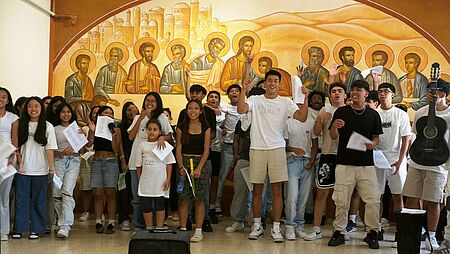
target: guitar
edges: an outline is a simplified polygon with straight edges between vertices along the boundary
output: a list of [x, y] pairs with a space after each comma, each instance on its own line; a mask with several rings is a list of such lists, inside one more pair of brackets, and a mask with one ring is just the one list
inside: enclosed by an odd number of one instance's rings
[[436, 166], [444, 164], [449, 159], [449, 152], [447, 142], [444, 137], [447, 130], [447, 125], [445, 121], [436, 115], [436, 105], [435, 105], [437, 85], [437, 81], [439, 77], [439, 63], [433, 63], [431, 69], [431, 76], [430, 74], [431, 81], [430, 85], [433, 96], [433, 100], [429, 104], [428, 116], [424, 116], [418, 119], [416, 123], [417, 137], [411, 146], [410, 153], [411, 158], [416, 164], [427, 166]]

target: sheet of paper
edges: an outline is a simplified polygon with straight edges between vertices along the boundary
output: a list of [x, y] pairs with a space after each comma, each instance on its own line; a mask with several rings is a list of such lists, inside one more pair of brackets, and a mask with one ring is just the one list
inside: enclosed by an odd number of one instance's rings
[[98, 116], [96, 125], [95, 134], [93, 134], [97, 137], [99, 137], [107, 139], [111, 141], [112, 141], [112, 134], [108, 127], [109, 122], [110, 123], [114, 123], [114, 119], [111, 118], [106, 116]]
[[93, 151], [89, 151], [85, 153], [80, 156], [85, 160], [89, 160], [88, 159], [95, 154], [95, 152]]
[[53, 182], [56, 188], [61, 189], [62, 185], [62, 181], [55, 173], [53, 177]]
[[254, 190], [253, 189], [253, 185], [254, 184], [250, 183], [249, 178], [249, 167], [245, 167], [240, 169], [243, 177], [245, 181], [245, 183], [246, 183], [249, 190], [250, 191]]
[[167, 142], [165, 142], [165, 148], [163, 149], [159, 149], [157, 146], [152, 150], [155, 155], [162, 161], [166, 158], [169, 153], [171, 153], [174, 148], [174, 147]]
[[377, 66], [361, 71], [361, 75], [365, 78], [369, 75], [370, 75], [371, 72], [380, 74], [380, 75], [382, 74], [383, 66]]
[[373, 153], [373, 158], [375, 167], [379, 168], [380, 169], [387, 169], [392, 170], [391, 166], [388, 161], [385, 157], [383, 153], [382, 152], [378, 150], [374, 150]]
[[17, 171], [12, 165], [9, 165], [0, 169], [0, 184], [6, 179], [11, 176], [18, 172]]
[[303, 104], [304, 103], [305, 97], [302, 91], [302, 83], [301, 79], [297, 76], [292, 76], [292, 88], [293, 100], [295, 104], [299, 103]]
[[7, 142], [1, 138], [0, 139], [0, 160], [7, 159], [16, 149], [11, 143]]
[[75, 153], [79, 153], [78, 152], [82, 147], [88, 143], [88, 141], [85, 135], [84, 134], [79, 132], [79, 127], [75, 120], [68, 127], [63, 130], [63, 133], [73, 149]]
[[123, 172], [119, 174], [118, 181], [118, 190], [120, 191], [126, 188], [126, 172]]
[[346, 148], [361, 151], [366, 151], [367, 149], [365, 145], [367, 143], [371, 143], [372, 141], [360, 134], [355, 132], [354, 131], [351, 135]]
[[185, 167], [184, 170], [186, 174], [186, 176], [188, 180], [190, 187], [191, 185], [192, 192], [194, 197], [196, 196], [195, 191], [195, 186], [193, 184], [190, 174]]
[[332, 114], [334, 110], [334, 107], [330, 104], [325, 104], [325, 110], [324, 108], [325, 112], [331, 113]]

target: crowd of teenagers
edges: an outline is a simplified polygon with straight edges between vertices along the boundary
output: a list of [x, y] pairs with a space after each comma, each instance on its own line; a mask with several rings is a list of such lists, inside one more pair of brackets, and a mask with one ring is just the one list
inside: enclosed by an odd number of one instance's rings
[[[274, 242], [299, 239], [311, 241], [323, 238], [321, 229], [328, 196], [331, 192], [336, 209], [329, 246], [341, 246], [356, 228], [358, 214], [368, 235], [363, 239], [371, 249], [378, 249], [386, 222], [382, 202], [387, 183], [391, 194], [394, 212], [399, 212], [404, 207], [425, 209], [427, 213], [428, 246], [440, 254], [450, 250], [450, 230], [446, 230], [444, 239], [439, 246], [436, 235], [447, 179], [448, 162], [438, 166], [425, 166], [408, 159], [408, 150], [415, 137], [417, 119], [428, 114], [429, 106], [421, 107], [411, 122], [402, 105], [394, 105], [395, 87], [388, 83], [381, 84], [376, 91], [369, 91], [368, 82], [361, 80], [354, 81], [349, 88], [340, 83], [330, 84], [328, 99], [324, 93], [303, 88], [304, 102], [295, 104], [292, 99], [278, 95], [281, 77], [279, 72], [272, 70], [265, 74], [265, 79], [252, 89], [248, 78], [242, 85], [232, 84], [226, 92], [230, 103], [222, 103], [219, 91], [208, 91], [200, 85], [192, 85], [187, 96], [188, 102], [179, 115], [177, 125], [171, 125], [171, 110], [164, 107], [161, 96], [155, 92], [146, 93], [141, 108], [129, 101], [123, 105], [120, 123], [111, 128], [112, 140], [95, 135], [98, 116], [114, 118], [114, 110], [108, 106], [95, 105], [83, 113], [89, 117], [84, 125], [80, 125], [79, 132], [86, 135], [88, 142], [81, 150], [75, 152], [63, 131], [79, 117], [62, 96], [20, 98], [14, 103], [8, 90], [0, 87], [0, 137], [18, 149], [2, 162], [1, 171], [11, 164], [18, 172], [0, 183], [1, 240], [20, 239], [25, 234], [31, 239], [37, 239], [54, 226], [57, 238], [67, 239], [74, 222], [74, 188], [79, 185], [82, 214], [78, 220], [84, 222], [90, 219], [90, 199], [94, 198], [95, 228], [96, 233], [114, 234], [117, 220], [122, 230], [141, 229], [165, 229], [167, 220], [179, 221], [179, 230], [194, 230], [191, 241], [200, 243], [204, 238], [203, 232], [212, 232], [212, 224], [217, 224], [223, 207], [229, 207], [233, 222], [225, 228], [226, 234], [243, 230], [249, 224], [251, 229], [247, 239], [256, 240], [264, 237], [267, 217], [273, 222], [269, 235]], [[450, 110], [445, 99], [450, 91], [448, 82], [438, 79], [436, 93], [429, 92], [428, 100], [434, 102], [436, 114], [450, 126]], [[374, 167], [374, 150], [381, 151], [391, 167], [382, 168]], [[233, 195], [231, 204], [224, 205], [224, 183], [228, 179], [233, 182]], [[349, 148], [349, 141], [355, 132], [366, 138], [362, 149]], [[125, 173], [126, 188], [117, 189], [120, 173]], [[312, 228], [305, 228], [306, 214], [312, 214]], [[62, 180], [61, 189], [55, 186], [52, 179], [55, 174]], [[14, 197], [14, 216], [10, 216], [10, 196]], [[157, 154], [172, 146], [173, 150], [162, 157]], [[358, 211], [362, 200], [366, 209]], [[87, 159], [83, 155], [89, 152], [94, 155]]]

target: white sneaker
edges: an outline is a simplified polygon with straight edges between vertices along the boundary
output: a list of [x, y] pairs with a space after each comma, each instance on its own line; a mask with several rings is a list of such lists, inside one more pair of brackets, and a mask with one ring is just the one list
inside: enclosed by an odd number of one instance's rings
[[381, 228], [383, 228], [383, 229], [390, 226], [389, 220], [385, 218], [381, 218], [380, 223]]
[[86, 222], [89, 218], [89, 212], [85, 211], [86, 212], [83, 212], [79, 218], [79, 221], [82, 222]]
[[8, 241], [8, 235], [1, 235], [0, 237], [0, 241]]
[[276, 229], [272, 227], [271, 234], [272, 241], [276, 243], [280, 243], [284, 242], [284, 239], [281, 232], [281, 229]]
[[69, 236], [69, 229], [67, 228], [60, 228], [57, 233], [57, 238], [63, 239], [67, 239]]
[[285, 228], [286, 232], [285, 234], [286, 240], [292, 241], [296, 240], [296, 236], [294, 227], [291, 225], [286, 225]]
[[201, 234], [195, 234], [191, 237], [190, 241], [196, 243], [203, 241], [203, 235]]
[[321, 239], [323, 236], [320, 228], [316, 226], [313, 227], [313, 233], [312, 231], [309, 235], [308, 233], [304, 238], [304, 240], [309, 241], [314, 241], [318, 239]]
[[244, 224], [242, 222], [234, 221], [230, 226], [226, 227], [225, 232], [230, 233], [232, 233], [243, 230], [244, 228]]
[[264, 230], [262, 226], [254, 224], [252, 227], [252, 229], [248, 237], [248, 239], [252, 240], [256, 240], [260, 239], [264, 237]]
[[130, 224], [129, 220], [125, 220], [122, 222], [121, 229], [123, 231], [130, 231]]
[[296, 228], [295, 229], [295, 234], [301, 238], [302, 238], [306, 237], [307, 233], [305, 232], [303, 227], [298, 227]]
[[428, 238], [428, 236], [425, 240], [425, 246], [427, 250], [431, 251], [431, 247], [432, 247], [434, 251], [435, 250], [439, 248], [439, 244], [438, 244], [436, 239], [437, 238], [433, 237]]

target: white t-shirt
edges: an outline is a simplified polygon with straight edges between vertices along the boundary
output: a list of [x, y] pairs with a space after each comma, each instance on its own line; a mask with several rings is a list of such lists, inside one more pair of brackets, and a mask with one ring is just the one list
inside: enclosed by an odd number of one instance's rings
[[[288, 146], [298, 148], [304, 149], [305, 153], [304, 157], [311, 158], [312, 139], [317, 138], [314, 134], [313, 127], [314, 129], [314, 122], [313, 118], [308, 116], [307, 120], [303, 123], [295, 119], [291, 118], [287, 120], [286, 126], [284, 130], [284, 138], [288, 140]], [[292, 152], [288, 152], [286, 156], [298, 156]]]
[[391, 164], [395, 163], [398, 159], [402, 143], [402, 136], [411, 136], [411, 126], [410, 126], [408, 114], [402, 110], [394, 106], [392, 106], [389, 110], [384, 110], [379, 107], [375, 110], [379, 113], [381, 120], [382, 124], [383, 132], [379, 137], [379, 143], [376, 148], [382, 151], [387, 160]]
[[[411, 159], [409, 162], [410, 166], [419, 169], [440, 172], [447, 174], [447, 170], [449, 170], [450, 168], [450, 157], [445, 164], [437, 166], [426, 166], [420, 165], [416, 163]], [[436, 109], [436, 116], [440, 117], [446, 122], [447, 126], [447, 130], [444, 137], [447, 142], [447, 144], [450, 150], [449, 139], [450, 117], [450, 107], [446, 108], [448, 109], [441, 111], [437, 111]], [[428, 115], [429, 105], [428, 105], [421, 108], [416, 112], [415, 117], [412, 128], [413, 133], [417, 134], [416, 127], [415, 125], [418, 119], [423, 116], [427, 116]]]
[[46, 129], [47, 145], [43, 146], [34, 140], [34, 135], [37, 128], [38, 122], [33, 122], [29, 121], [29, 135], [26, 143], [21, 146], [21, 152], [23, 160], [23, 175], [40, 176], [49, 174], [49, 170], [48, 161], [46, 154], [46, 150], [54, 150], [58, 149], [54, 128], [49, 122], [46, 122]]
[[[136, 170], [135, 163], [136, 165], [136, 152], [140, 144], [148, 139], [147, 131], [145, 127], [150, 118], [146, 117], [145, 117], [140, 123], [138, 132], [133, 142], [131, 153], [129, 161], [129, 170]], [[170, 122], [166, 115], [163, 113], [161, 113], [158, 118], [159, 123], [160, 122], [162, 129], [162, 135], [168, 135], [168, 134], [173, 132], [173, 131], [171, 127]], [[131, 125], [128, 129], [127, 132], [129, 133], [137, 123], [140, 116], [141, 115], [136, 115]]]
[[211, 151], [220, 152], [222, 151], [223, 137], [223, 131], [221, 127], [225, 119], [225, 114], [223, 113], [219, 115], [216, 115], [216, 137], [212, 140], [211, 141], [211, 145], [210, 147]]
[[0, 138], [4, 140], [5, 142], [10, 143], [12, 142], [11, 138], [12, 128], [12, 124], [20, 118], [16, 115], [8, 111], [6, 111], [5, 115], [2, 117], [0, 117]]
[[72, 146], [70, 144], [62, 131], [67, 128], [61, 125], [58, 125], [54, 127], [54, 129], [58, 147], [57, 151], [61, 152], [65, 150], [67, 148]]
[[298, 106], [291, 100], [287, 98], [279, 96], [274, 99], [268, 99], [263, 95], [259, 95], [255, 96], [251, 96], [248, 100], [249, 112], [251, 112], [251, 123], [252, 127], [250, 132], [251, 140], [251, 149], [263, 150], [267, 150], [285, 147], [285, 141], [283, 137], [283, 131], [286, 125], [288, 118], [293, 116], [296, 110], [299, 110]]
[[225, 128], [226, 132], [223, 142], [230, 144], [233, 143], [235, 129], [236, 125], [240, 118], [240, 114], [237, 111], [237, 106], [229, 104], [221, 103], [220, 106], [223, 113], [225, 113], [224, 130]]
[[140, 177], [138, 188], [138, 195], [145, 197], [162, 197], [169, 198], [170, 188], [163, 192], [163, 187], [164, 182], [167, 178], [167, 173], [166, 168], [168, 164], [173, 164], [176, 162], [173, 153], [169, 153], [167, 157], [162, 161], [154, 154], [152, 150], [157, 146], [157, 142], [151, 142], [145, 141], [140, 144], [136, 152], [136, 167], [142, 167], [142, 173]]

